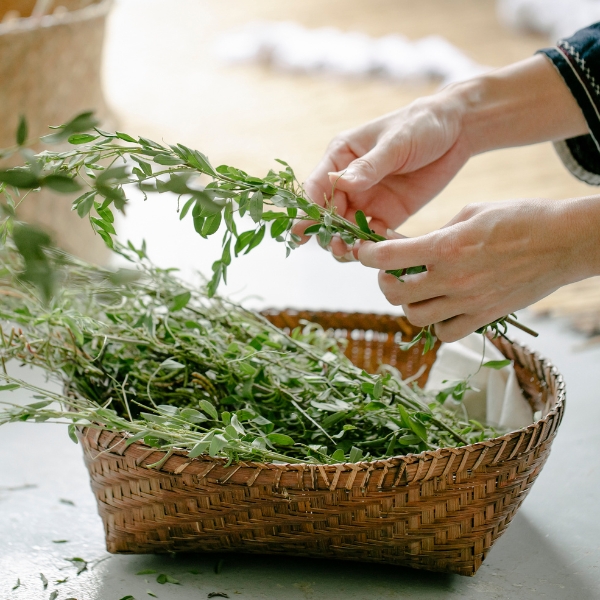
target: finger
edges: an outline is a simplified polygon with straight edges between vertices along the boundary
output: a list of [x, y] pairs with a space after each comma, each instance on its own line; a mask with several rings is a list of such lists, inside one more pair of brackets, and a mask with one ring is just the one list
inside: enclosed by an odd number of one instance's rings
[[396, 231], [388, 228], [385, 233], [384, 235], [389, 239], [407, 239], [407, 236], [403, 235]]
[[311, 236], [304, 235], [304, 231], [310, 226], [316, 223], [316, 221], [308, 220], [297, 219], [292, 226], [291, 231], [294, 234], [300, 236], [300, 244], [304, 244], [309, 240]]
[[445, 290], [438, 281], [434, 274], [427, 272], [411, 275], [402, 276], [403, 281], [401, 281], [395, 276], [380, 270], [378, 278], [379, 285], [387, 300], [392, 304], [396, 306], [420, 302], [434, 298], [445, 296]]
[[330, 243], [330, 250], [335, 259], [344, 259], [344, 262], [357, 261], [353, 254], [351, 248], [343, 241], [339, 235], [334, 235]]
[[437, 231], [429, 234], [415, 238], [397, 239], [379, 242], [361, 242], [358, 258], [364, 266], [386, 270], [398, 269], [430, 264], [435, 262], [437, 258], [437, 242], [438, 236]]
[[442, 296], [418, 302], [402, 305], [407, 319], [415, 326], [420, 327], [424, 327], [446, 321], [464, 313], [464, 303], [447, 297]]
[[336, 185], [336, 189], [348, 192], [361, 192], [367, 190], [382, 180], [386, 176], [399, 170], [406, 158], [403, 144], [391, 144], [379, 141], [373, 149], [350, 163], [345, 170], [328, 172], [331, 183]]
[[441, 322], [435, 323], [435, 334], [442, 342], [453, 342], [463, 338], [496, 319], [501, 317], [504, 313], [495, 310], [482, 313], [470, 314], [462, 314]]

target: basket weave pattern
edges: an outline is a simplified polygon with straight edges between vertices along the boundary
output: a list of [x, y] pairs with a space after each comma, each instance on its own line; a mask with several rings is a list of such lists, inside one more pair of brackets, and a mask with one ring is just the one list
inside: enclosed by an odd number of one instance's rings
[[[502, 339], [493, 341], [508, 358], [514, 360], [520, 384], [535, 410], [542, 410], [542, 418], [528, 427], [491, 440], [464, 447], [439, 450], [369, 462], [333, 465], [287, 465], [241, 462], [227, 467], [224, 460], [207, 457], [188, 459], [185, 452], [174, 453], [158, 471], [145, 468], [165, 455], [137, 441], [126, 448], [124, 435], [101, 430], [83, 429], [80, 436], [104, 528], [109, 553], [153, 553], [191, 551], [273, 553], [397, 564], [422, 569], [474, 575], [493, 544], [508, 525], [546, 461], [564, 411], [565, 395], [563, 379], [552, 365], [526, 349]], [[313, 321], [349, 340], [347, 353], [357, 365], [373, 372], [381, 361], [393, 364], [406, 376], [414, 374], [425, 364], [427, 371], [434, 359], [433, 351], [422, 357], [420, 347], [408, 353], [398, 351], [395, 337], [412, 335], [412, 327], [404, 318], [379, 315], [284, 311], [267, 313], [271, 321], [283, 328], [296, 326], [302, 318]]]
[[[59, 5], [68, 10], [62, 14], [47, 14], [40, 19], [21, 18], [12, 25], [0, 23], [0, 106], [3, 110], [0, 125], [0, 148], [13, 146], [20, 115], [27, 117], [30, 140], [51, 133], [47, 126], [63, 124], [80, 112], [94, 109], [104, 128], [112, 128], [112, 121], [102, 92], [101, 67], [106, 21], [111, 5], [111, 0], [59, 0], [49, 3], [49, 12]], [[95, 264], [107, 262], [109, 253], [103, 241], [71, 208], [71, 202], [78, 194], [66, 196], [45, 189], [28, 198], [18, 209], [19, 219], [42, 227], [50, 233], [57, 244], [67, 251]], [[17, 10], [22, 17], [30, 17], [36, 0], [0, 0], [0, 20], [8, 10]], [[19, 154], [1, 163], [3, 168], [18, 165], [24, 160]], [[32, 149], [37, 152], [49, 148], [37, 143]]]

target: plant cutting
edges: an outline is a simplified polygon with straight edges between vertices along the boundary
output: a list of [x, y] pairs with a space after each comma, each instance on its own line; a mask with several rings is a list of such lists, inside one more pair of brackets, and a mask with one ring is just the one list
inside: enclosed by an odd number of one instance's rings
[[[271, 238], [285, 245], [287, 256], [301, 241], [291, 230], [295, 218], [313, 222], [304, 233], [316, 237], [322, 246], [327, 247], [333, 235], [338, 235], [350, 246], [359, 240], [382, 241], [386, 239], [371, 230], [365, 214], [358, 210], [355, 223], [340, 217], [331, 201], [322, 206], [308, 198], [290, 165], [277, 159], [282, 169], [272, 170], [263, 178], [254, 177], [234, 167], [223, 165], [214, 168], [204, 154], [180, 144], [168, 145], [120, 132], [110, 133], [99, 129], [92, 113], [83, 113], [65, 124], [54, 128], [55, 132], [41, 139], [47, 143], [68, 142], [72, 149], [56, 152], [47, 151], [34, 155], [27, 150], [27, 126], [23, 118], [18, 128], [15, 146], [2, 152], [5, 157], [20, 150], [25, 160], [25, 166], [0, 171], [0, 193], [5, 197], [4, 220], [0, 225], [0, 239], [5, 238], [12, 228], [14, 210], [32, 190], [47, 188], [64, 193], [84, 191], [72, 204], [80, 217], [89, 219], [92, 228], [112, 249], [115, 232], [113, 209], [123, 211], [127, 203], [127, 190], [134, 186], [145, 194], [169, 192], [177, 196], [177, 210], [182, 221], [189, 215], [198, 234], [205, 238], [222, 232], [222, 256], [211, 265], [213, 273], [207, 287], [208, 296], [213, 297], [221, 281], [226, 281], [228, 268], [233, 257], [248, 253], [264, 241], [268, 230]], [[515, 315], [507, 315], [481, 328], [480, 333], [491, 331], [496, 335], [505, 335], [509, 323], [535, 335], [533, 331], [517, 323]], [[435, 339], [430, 326], [423, 329], [405, 348], [423, 341], [425, 353], [434, 345]], [[422, 264], [406, 269], [388, 271], [399, 278], [426, 270]], [[241, 231], [242, 219], [248, 213], [253, 223], [249, 230]], [[42, 284], [43, 273], [38, 269], [37, 278], [50, 294], [50, 274]]]
[[[462, 381], [435, 395], [403, 380], [396, 369], [384, 365], [375, 376], [355, 367], [343, 353], [344, 346], [311, 322], [286, 334], [259, 314], [179, 281], [171, 270], [158, 269], [149, 262], [143, 249], [115, 245], [115, 249], [131, 263], [132, 269], [113, 272], [92, 266], [51, 248], [45, 251], [57, 284], [53, 297], [47, 304], [34, 286], [22, 279], [24, 258], [9, 241], [0, 254], [3, 269], [0, 275], [0, 318], [11, 325], [0, 327], [0, 357], [4, 366], [11, 359], [42, 368], [51, 378], [62, 383], [64, 393], [55, 393], [2, 371], [3, 392], [23, 387], [33, 393], [35, 402], [24, 407], [2, 402], [0, 424], [11, 421], [67, 422], [72, 439], [77, 440], [75, 427], [101, 428], [129, 434], [128, 444], [139, 440], [168, 452], [184, 448], [191, 458], [204, 454], [225, 457], [230, 461], [247, 460], [326, 463], [352, 462], [474, 443], [496, 435], [495, 430], [468, 419], [460, 409], [445, 407], [448, 396], [460, 399], [468, 387]], [[16, 240], [24, 235], [20, 225], [15, 225]]]

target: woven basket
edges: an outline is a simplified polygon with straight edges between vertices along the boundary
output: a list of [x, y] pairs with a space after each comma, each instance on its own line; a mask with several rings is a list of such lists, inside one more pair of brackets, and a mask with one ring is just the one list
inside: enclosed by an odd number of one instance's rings
[[[545, 463], [564, 411], [565, 389], [562, 377], [551, 364], [521, 346], [499, 339], [493, 342], [515, 365], [519, 382], [534, 410], [542, 410], [542, 419], [525, 428], [482, 443], [369, 462], [331, 465], [239, 463], [226, 467], [225, 461], [205, 456], [189, 460], [184, 452], [175, 452], [158, 471], [145, 468], [165, 454], [137, 441], [126, 448], [124, 435], [96, 429], [83, 430], [80, 434], [93, 489], [104, 525], [109, 553], [242, 552], [332, 558], [403, 565], [421, 569], [474, 575], [496, 539], [503, 533]], [[422, 384], [434, 359], [434, 351], [422, 356], [420, 346], [409, 352], [398, 351], [397, 338], [414, 335], [413, 328], [404, 318], [381, 315], [283, 311], [266, 313], [272, 322], [283, 329], [295, 327], [301, 319], [317, 322], [336, 336], [349, 339], [347, 354], [355, 364], [373, 372], [381, 362], [395, 365], [407, 377], [426, 365]]]
[[[102, 92], [101, 69], [106, 17], [112, 4], [111, 0], [52, 0], [47, 7], [48, 13], [40, 18], [30, 18], [36, 0], [0, 0], [0, 22], [9, 11], [16, 11], [22, 18], [0, 24], [0, 105], [2, 112], [0, 123], [0, 148], [13, 146], [20, 115], [26, 115], [29, 127], [29, 138], [34, 139], [51, 132], [47, 126], [61, 124], [83, 111], [94, 110], [105, 128], [112, 129], [113, 123]], [[110, 254], [101, 238], [71, 210], [71, 202], [76, 196], [58, 195], [46, 189], [31, 196], [18, 208], [19, 219], [39, 225], [49, 231], [57, 244], [69, 252], [96, 264], [106, 262]], [[19, 163], [23, 160], [17, 155], [12, 161], [3, 161], [2, 169]], [[34, 152], [45, 150], [48, 146], [36, 145]], [[60, 6], [64, 11], [52, 14]]]

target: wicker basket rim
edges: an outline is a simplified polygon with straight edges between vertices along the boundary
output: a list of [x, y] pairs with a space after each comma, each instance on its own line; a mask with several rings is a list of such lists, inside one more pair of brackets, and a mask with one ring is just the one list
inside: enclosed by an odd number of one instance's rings
[[[283, 462], [271, 462], [239, 461], [230, 465], [234, 470], [244, 466], [259, 469], [277, 470], [317, 468], [328, 470], [345, 470], [350, 469], [358, 472], [395, 466], [402, 462], [412, 464], [418, 461], [424, 463], [431, 459], [439, 459], [450, 454], [459, 455], [496, 447], [509, 442], [518, 437], [524, 438], [528, 431], [534, 431], [532, 442], [535, 435], [535, 430], [539, 429], [543, 432], [548, 422], [555, 417], [564, 406], [566, 395], [564, 379], [556, 367], [536, 351], [532, 351], [528, 346], [511, 341], [510, 346], [521, 349], [525, 354], [537, 360], [542, 368], [546, 369], [555, 382], [556, 389], [554, 406], [541, 418], [522, 428], [508, 432], [500, 436], [472, 444], [455, 447], [446, 447], [433, 450], [427, 450], [417, 454], [400, 455], [371, 461], [362, 461], [354, 463], [333, 463], [329, 464], [300, 462], [289, 463]], [[170, 455], [184, 458], [189, 462], [212, 463], [216, 465], [226, 466], [229, 460], [219, 457], [212, 457], [204, 454], [192, 459], [188, 459], [188, 451], [181, 449], [172, 451]], [[135, 446], [145, 453], [160, 453], [165, 457], [168, 452], [148, 446], [139, 439], [128, 447]], [[133, 435], [126, 432], [114, 432], [110, 445], [113, 449]], [[532, 372], [527, 365], [522, 365], [530, 372], [539, 378], [537, 374]], [[118, 437], [122, 438], [117, 443], [111, 443]], [[99, 427], [100, 431], [104, 430], [103, 426]], [[81, 431], [88, 428], [82, 427]]]
[[58, 14], [43, 15], [40, 19], [33, 19], [30, 17], [21, 18], [9, 23], [0, 23], [0, 36], [16, 34], [33, 31], [40, 28], [47, 29], [58, 26], [73, 24], [78, 22], [85, 21], [107, 15], [114, 0], [99, 0], [99, 1], [84, 7]]

